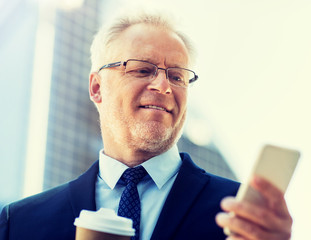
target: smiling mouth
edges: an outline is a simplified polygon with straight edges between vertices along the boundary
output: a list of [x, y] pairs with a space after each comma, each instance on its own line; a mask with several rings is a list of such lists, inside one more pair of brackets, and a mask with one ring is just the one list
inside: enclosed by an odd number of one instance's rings
[[163, 111], [170, 113], [172, 112], [162, 107], [151, 105], [147, 105], [145, 106], [141, 106], [141, 108], [152, 109], [160, 110]]

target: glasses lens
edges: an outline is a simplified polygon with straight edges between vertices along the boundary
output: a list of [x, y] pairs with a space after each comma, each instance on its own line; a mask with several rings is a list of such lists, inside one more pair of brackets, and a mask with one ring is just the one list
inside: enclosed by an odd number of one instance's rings
[[[152, 79], [156, 76], [158, 68], [157, 66], [151, 63], [140, 60], [129, 59], [126, 63], [125, 69], [125, 73], [130, 77], [138, 79], [144, 79], [142, 80], [148, 79]], [[183, 87], [188, 87], [189, 83], [195, 79], [195, 75], [193, 71], [187, 69], [176, 67], [171, 67], [166, 69], [169, 82], [173, 85]], [[162, 69], [160, 70], [166, 70], [164, 69], [160, 68]]]
[[150, 63], [136, 60], [128, 60], [126, 66], [125, 72], [129, 75], [136, 78], [146, 78], [154, 76], [156, 72], [156, 66]]
[[169, 68], [168, 71], [168, 77], [171, 84], [178, 86], [187, 87], [189, 84], [189, 80], [194, 77], [194, 73], [193, 72], [186, 69], [178, 68]]

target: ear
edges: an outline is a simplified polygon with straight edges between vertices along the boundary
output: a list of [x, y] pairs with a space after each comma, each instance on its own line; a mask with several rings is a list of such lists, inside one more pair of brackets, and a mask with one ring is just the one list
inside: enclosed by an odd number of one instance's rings
[[90, 99], [95, 103], [101, 103], [102, 101], [101, 90], [100, 92], [101, 81], [100, 81], [101, 79], [97, 72], [94, 72], [90, 74], [89, 79], [89, 91]]

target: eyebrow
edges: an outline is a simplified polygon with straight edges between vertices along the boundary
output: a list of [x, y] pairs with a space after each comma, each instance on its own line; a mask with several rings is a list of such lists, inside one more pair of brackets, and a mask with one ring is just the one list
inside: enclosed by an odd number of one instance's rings
[[[159, 64], [159, 62], [155, 61], [154, 58], [145, 57], [141, 57], [139, 58], [134, 58], [136, 59], [145, 61], [149, 62], [158, 66]], [[167, 66], [166, 61], [164, 62], [165, 66], [170, 67], [186, 68], [187, 67], [178, 64], [170, 65], [172, 66]]]
[[143, 57], [141, 58], [135, 58], [137, 59], [145, 61], [152, 63], [156, 65], [160, 64], [153, 59], [148, 57]]

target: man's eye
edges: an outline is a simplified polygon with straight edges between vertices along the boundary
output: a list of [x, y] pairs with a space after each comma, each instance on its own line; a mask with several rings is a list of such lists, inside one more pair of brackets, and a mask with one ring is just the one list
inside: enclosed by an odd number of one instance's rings
[[142, 68], [144, 69], [137, 69], [136, 71], [141, 74], [151, 74], [152, 72], [152, 70], [147, 68]]
[[183, 79], [179, 76], [170, 76], [170, 80], [180, 82], [178, 81], [183, 81]]
[[169, 73], [169, 80], [172, 82], [182, 82], [184, 81], [184, 77], [183, 74], [177, 71], [172, 71], [170, 72]]
[[128, 73], [135, 77], [146, 77], [151, 75], [155, 72], [152, 69], [148, 68], [135, 68], [137, 69], [132, 69], [126, 72]]

